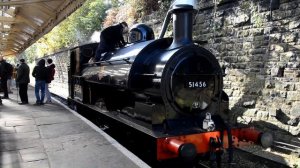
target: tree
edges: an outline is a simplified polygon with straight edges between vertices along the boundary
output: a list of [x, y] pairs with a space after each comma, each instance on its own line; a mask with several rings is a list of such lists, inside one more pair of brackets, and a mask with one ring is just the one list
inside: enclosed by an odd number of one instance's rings
[[140, 18], [140, 17], [151, 14], [154, 10], [155, 11], [159, 9], [159, 1], [157, 0], [126, 0], [126, 2], [130, 4], [135, 10], [136, 8], [136, 12], [137, 16], [136, 17]]
[[91, 35], [96, 31], [102, 29], [102, 23], [107, 13], [105, 13], [109, 6], [103, 3], [103, 1], [95, 0], [87, 0], [83, 5], [83, 6], [76, 11], [62, 22], [58, 25], [54, 27], [51, 31], [40, 39], [26, 50], [23, 55], [30, 58], [28, 59], [34, 62], [35, 58], [50, 54], [58, 50], [65, 48], [71, 47], [79, 44], [88, 42]]

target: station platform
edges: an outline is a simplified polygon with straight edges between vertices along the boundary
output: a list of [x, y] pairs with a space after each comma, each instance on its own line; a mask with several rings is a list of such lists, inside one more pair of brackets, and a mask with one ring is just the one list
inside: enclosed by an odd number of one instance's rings
[[149, 166], [114, 140], [95, 125], [68, 108], [58, 101], [54, 99], [52, 103], [39, 106], [35, 105], [34, 89], [30, 87], [28, 92], [29, 98], [29, 105], [19, 105], [20, 100], [17, 93], [17, 89], [13, 89], [13, 94], [9, 94], [10, 99], [2, 99], [3, 105], [0, 105], [0, 167], [3, 168], [141, 168], [148, 168]]

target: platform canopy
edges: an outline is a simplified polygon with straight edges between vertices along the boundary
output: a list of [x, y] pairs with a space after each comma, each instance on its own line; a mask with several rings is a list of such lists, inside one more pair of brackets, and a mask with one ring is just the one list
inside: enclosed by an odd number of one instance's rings
[[22, 52], [32, 44], [40, 38], [47, 33], [54, 27], [58, 24], [82, 5], [86, 0], [0, 0], [0, 55], [5, 56], [14, 56]]

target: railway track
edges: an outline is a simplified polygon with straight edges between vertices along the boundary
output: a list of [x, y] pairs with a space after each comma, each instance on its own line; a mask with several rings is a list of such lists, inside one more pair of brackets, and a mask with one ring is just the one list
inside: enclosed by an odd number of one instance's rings
[[[274, 157], [265, 157], [272, 154], [269, 153], [269, 155], [266, 151], [262, 152], [263, 149], [261, 147], [257, 146], [257, 148], [249, 147], [250, 148], [240, 149], [235, 149], [234, 152], [233, 161], [231, 165], [228, 165], [228, 163], [225, 163], [227, 159], [227, 155], [225, 154], [222, 159], [222, 167], [226, 167], [247, 168], [258, 168], [256, 167], [272, 168], [276, 167], [277, 168], [289, 168], [288, 164], [283, 161], [282, 162], [283, 158], [279, 159], [273, 156]], [[293, 144], [289, 144], [284, 142], [276, 141], [274, 141], [274, 145], [272, 146], [272, 150], [273, 150], [287, 154], [296, 154], [299, 158], [300, 154], [300, 143], [295, 141]], [[162, 164], [154, 167], [163, 168], [174, 168], [178, 167], [182, 168], [182, 164], [178, 164], [177, 160], [176, 162], [172, 161], [172, 162]], [[192, 164], [194, 165], [190, 165], [187, 167], [196, 168], [202, 168], [202, 167], [206, 168], [213, 167], [208, 163], [210, 162], [200, 162], [202, 161]], [[62, 103], [66, 105], [67, 105], [67, 100], [64, 98], [60, 96], [56, 95], [53, 96]]]
[[300, 141], [298, 141], [292, 140], [291, 143], [287, 143], [278, 141], [274, 141], [273, 149], [280, 152], [288, 154], [292, 154], [298, 156], [300, 159]]

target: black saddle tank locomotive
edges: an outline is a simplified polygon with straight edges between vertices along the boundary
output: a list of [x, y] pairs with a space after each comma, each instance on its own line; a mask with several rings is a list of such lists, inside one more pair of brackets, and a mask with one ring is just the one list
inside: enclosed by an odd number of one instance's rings
[[[259, 131], [243, 128], [229, 128], [228, 96], [223, 90], [223, 72], [217, 59], [210, 51], [194, 43], [192, 39], [194, 6], [188, 4], [175, 4], [169, 12], [164, 22], [162, 31], [158, 39], [153, 39], [153, 31], [148, 27], [142, 24], [134, 27], [134, 37], [139, 36], [139, 40], [132, 40], [132, 44], [104, 55], [104, 60], [99, 62], [87, 63], [94, 55], [97, 44], [84, 45], [71, 50], [69, 77], [69, 101], [74, 104], [88, 107], [113, 118], [118, 118], [122, 115], [132, 119], [133, 127], [139, 131], [152, 136], [155, 140], [155, 156], [157, 160], [162, 160], [180, 157], [192, 159], [198, 154], [212, 152], [211, 143], [217, 143], [222, 144], [224, 148], [231, 148], [238, 144], [238, 140], [250, 140], [258, 143], [265, 137]], [[173, 38], [163, 38], [171, 16], [173, 17]], [[215, 148], [221, 149], [220, 146]]]

